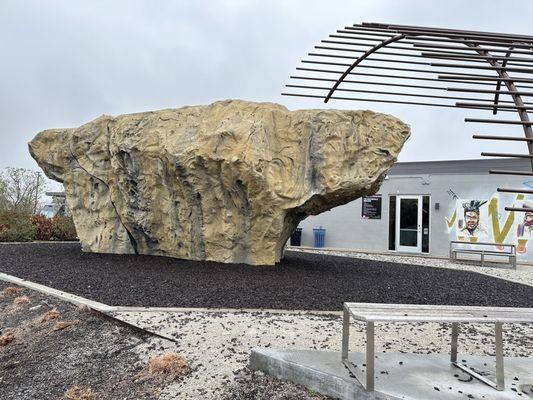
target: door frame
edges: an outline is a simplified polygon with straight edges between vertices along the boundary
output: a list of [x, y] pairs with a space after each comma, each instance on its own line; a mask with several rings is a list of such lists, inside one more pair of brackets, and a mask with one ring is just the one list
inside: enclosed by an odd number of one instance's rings
[[[400, 252], [413, 253], [422, 253], [422, 221], [423, 199], [423, 195], [397, 195], [396, 198], [396, 251]], [[400, 226], [401, 212], [400, 214], [401, 200], [404, 199], [416, 199], [418, 204], [417, 217], [417, 246], [404, 246], [400, 245]]]

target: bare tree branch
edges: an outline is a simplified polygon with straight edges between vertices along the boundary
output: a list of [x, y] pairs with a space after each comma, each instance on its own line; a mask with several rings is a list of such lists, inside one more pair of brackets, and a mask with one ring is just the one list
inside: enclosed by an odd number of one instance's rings
[[20, 168], [6, 168], [0, 175], [0, 211], [13, 211], [31, 214], [36, 214], [40, 209], [40, 200], [44, 194], [46, 189], [46, 181], [41, 172]]

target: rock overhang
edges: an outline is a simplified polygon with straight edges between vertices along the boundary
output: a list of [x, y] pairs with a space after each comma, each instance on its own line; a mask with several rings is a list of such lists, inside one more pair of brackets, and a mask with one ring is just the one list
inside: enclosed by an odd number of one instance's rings
[[117, 116], [103, 116], [78, 128], [46, 130], [38, 134], [29, 144], [31, 154], [49, 177], [63, 183], [82, 246], [85, 251], [98, 252], [150, 254], [200, 260], [271, 265], [280, 260], [285, 243], [300, 221], [308, 215], [320, 213], [377, 191], [410, 134], [408, 126], [393, 116], [363, 110], [288, 110], [283, 106], [272, 103], [258, 103], [239, 100], [226, 100], [203, 106], [193, 106]]

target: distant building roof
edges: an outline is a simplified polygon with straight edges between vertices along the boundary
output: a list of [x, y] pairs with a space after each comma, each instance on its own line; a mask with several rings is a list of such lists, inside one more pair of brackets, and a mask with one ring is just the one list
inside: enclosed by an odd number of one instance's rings
[[66, 197], [65, 192], [45, 192], [45, 193], [47, 196], [56, 197]]
[[490, 169], [521, 171], [527, 171], [532, 172], [531, 160], [514, 158], [494, 158], [492, 159], [451, 160], [445, 161], [400, 162], [394, 164], [388, 175], [401, 175], [440, 174], [488, 174]]

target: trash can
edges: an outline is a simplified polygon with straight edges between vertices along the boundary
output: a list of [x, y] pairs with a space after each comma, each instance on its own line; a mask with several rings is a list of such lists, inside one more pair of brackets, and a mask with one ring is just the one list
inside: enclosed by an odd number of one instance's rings
[[296, 229], [292, 234], [290, 238], [290, 245], [293, 246], [301, 246], [301, 242], [302, 228], [296, 228]]
[[321, 227], [317, 228], [313, 228], [314, 239], [314, 247], [317, 248], [321, 248], [325, 247], [325, 237], [326, 229]]

